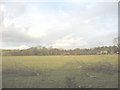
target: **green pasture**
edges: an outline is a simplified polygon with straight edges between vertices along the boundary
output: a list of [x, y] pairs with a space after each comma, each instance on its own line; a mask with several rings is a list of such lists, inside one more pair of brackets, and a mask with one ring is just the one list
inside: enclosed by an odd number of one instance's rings
[[73, 88], [117, 88], [118, 86], [118, 56], [116, 55], [80, 55], [78, 56], [3, 56], [2, 59], [3, 80], [2, 83], [3, 88]]

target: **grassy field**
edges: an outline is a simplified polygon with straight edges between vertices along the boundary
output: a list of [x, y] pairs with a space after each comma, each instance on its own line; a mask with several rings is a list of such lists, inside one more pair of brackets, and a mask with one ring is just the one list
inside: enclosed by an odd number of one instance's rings
[[79, 56], [3, 56], [2, 64], [3, 74], [3, 88], [69, 88], [73, 87], [78, 88], [117, 88], [118, 86], [118, 56], [116, 55], [83, 55]]

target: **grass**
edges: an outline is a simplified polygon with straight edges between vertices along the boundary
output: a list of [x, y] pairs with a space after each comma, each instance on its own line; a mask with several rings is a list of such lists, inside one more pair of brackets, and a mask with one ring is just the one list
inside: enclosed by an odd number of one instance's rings
[[[3, 63], [2, 61], [3, 67], [2, 66], [3, 74], [3, 88], [70, 88], [67, 86], [72, 86], [74, 83], [75, 85], [74, 86], [82, 88], [82, 87], [87, 88], [117, 88], [118, 86], [118, 75], [117, 71], [118, 61], [118, 56], [116, 55], [83, 55], [79, 56], [3, 56]], [[73, 81], [71, 80], [74, 79]]]

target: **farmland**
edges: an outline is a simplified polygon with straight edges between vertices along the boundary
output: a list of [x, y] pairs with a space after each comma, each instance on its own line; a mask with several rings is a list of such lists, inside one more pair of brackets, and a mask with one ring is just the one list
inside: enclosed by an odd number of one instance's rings
[[70, 87], [79, 88], [117, 88], [118, 86], [118, 56], [116, 55], [79, 55], [77, 56], [73, 55], [69, 56], [3, 56], [2, 61], [3, 82], [3, 88], [72, 88]]

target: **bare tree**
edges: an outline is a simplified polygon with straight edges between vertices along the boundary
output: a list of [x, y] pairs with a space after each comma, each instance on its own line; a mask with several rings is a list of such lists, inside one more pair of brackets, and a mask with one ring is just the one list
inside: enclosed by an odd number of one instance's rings
[[117, 50], [119, 54], [120, 52], [120, 37], [116, 37], [118, 38], [114, 38], [113, 41], [114, 45], [117, 46]]

